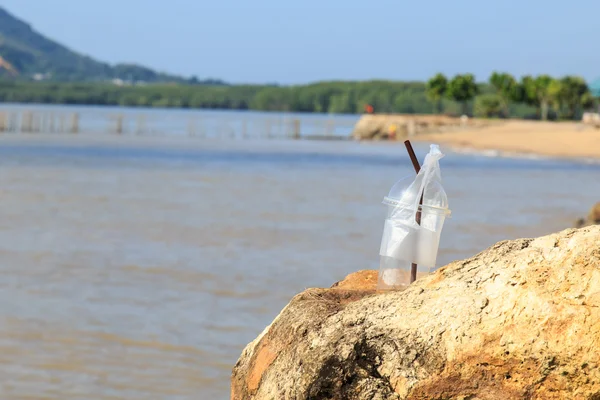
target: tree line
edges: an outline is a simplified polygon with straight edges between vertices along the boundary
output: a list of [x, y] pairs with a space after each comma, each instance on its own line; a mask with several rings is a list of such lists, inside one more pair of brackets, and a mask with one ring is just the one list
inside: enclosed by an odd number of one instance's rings
[[428, 99], [437, 105], [437, 112], [444, 112], [440, 106], [442, 99], [447, 98], [451, 99], [462, 104], [463, 114], [469, 114], [469, 103], [473, 101], [472, 113], [477, 116], [486, 117], [511, 117], [511, 104], [518, 104], [533, 107], [536, 111], [536, 117], [543, 120], [551, 119], [578, 119], [583, 111], [594, 107], [595, 101], [584, 79], [577, 76], [567, 76], [557, 79], [547, 75], [540, 75], [536, 77], [524, 76], [519, 80], [507, 73], [493, 72], [489, 78], [489, 86], [492, 90], [482, 94], [480, 88], [472, 74], [459, 74], [449, 80], [440, 72], [427, 82], [426, 91]]
[[473, 74], [458, 75], [450, 79], [439, 73], [427, 82], [402, 82], [381, 80], [358, 82], [335, 81], [293, 86], [262, 85], [182, 84], [154, 84], [127, 86], [119, 86], [108, 83], [77, 83], [0, 81], [0, 102], [145, 107], [219, 109], [332, 113], [358, 114], [363, 112], [370, 105], [376, 113], [399, 113], [422, 114], [442, 113], [450, 115], [466, 114], [481, 117], [505, 117], [551, 119], [579, 118], [583, 110], [592, 106], [594, 101], [584, 80], [578, 77], [567, 77], [556, 79], [543, 75], [536, 77], [523, 77], [519, 82], [509, 74], [494, 72], [487, 83], [477, 83]]

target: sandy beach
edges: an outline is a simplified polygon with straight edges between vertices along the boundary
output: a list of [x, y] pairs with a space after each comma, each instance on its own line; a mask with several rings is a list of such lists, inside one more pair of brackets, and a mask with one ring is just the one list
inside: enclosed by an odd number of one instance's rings
[[458, 151], [477, 150], [494, 150], [507, 154], [532, 154], [544, 156], [564, 158], [583, 158], [600, 159], [600, 129], [573, 122], [555, 122], [523, 121], [511, 120], [486, 127], [476, 128], [464, 131], [423, 134], [416, 136], [414, 140], [419, 141], [443, 143]]

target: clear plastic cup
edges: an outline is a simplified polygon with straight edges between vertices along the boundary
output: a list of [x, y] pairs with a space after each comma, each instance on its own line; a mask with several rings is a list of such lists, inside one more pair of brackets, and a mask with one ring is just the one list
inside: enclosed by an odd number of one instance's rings
[[[447, 197], [440, 183], [434, 182], [426, 186], [423, 198], [424, 204], [418, 206], [418, 201], [415, 196], [407, 195], [407, 190], [412, 182], [410, 177], [398, 181], [383, 202], [388, 208], [388, 213], [385, 221], [380, 252], [380, 269], [378, 279], [378, 289], [403, 289], [411, 283], [411, 270], [413, 262], [418, 264], [417, 279], [430, 272], [431, 268], [435, 268], [440, 238], [445, 219], [451, 214], [447, 204]], [[416, 221], [416, 214], [420, 213], [420, 225]]]

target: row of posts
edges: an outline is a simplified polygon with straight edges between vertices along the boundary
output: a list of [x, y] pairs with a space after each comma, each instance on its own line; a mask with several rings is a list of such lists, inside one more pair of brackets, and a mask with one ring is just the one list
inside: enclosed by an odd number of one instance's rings
[[36, 113], [28, 111], [18, 112], [12, 112], [0, 111], [0, 132], [31, 133], [43, 133], [47, 132], [54, 133], [79, 133], [79, 114], [75, 113], [67, 114], [46, 112], [40, 113]]
[[[291, 121], [274, 121], [267, 119], [259, 122], [265, 128], [261, 130], [266, 138], [285, 137], [290, 137], [296, 139], [301, 139], [300, 121], [298, 118]], [[137, 135], [141, 135], [149, 133], [147, 120], [144, 115], [133, 116], [135, 125], [134, 129], [127, 129], [128, 125], [124, 115], [121, 114], [111, 117], [112, 132], [119, 134], [133, 133]], [[249, 123], [246, 119], [240, 121], [232, 120], [239, 123], [241, 131], [237, 133], [235, 129], [231, 129], [231, 126], [226, 119], [224, 124], [218, 124], [213, 136], [228, 137], [237, 137], [248, 138], [254, 136], [249, 133], [251, 127], [256, 128], [256, 124]], [[209, 136], [201, 118], [197, 119], [191, 118], [188, 121], [186, 132], [188, 136]], [[326, 132], [333, 131], [333, 124], [328, 124], [332, 126]], [[274, 128], [279, 134], [273, 133]]]
[[[237, 137], [247, 138], [254, 137], [301, 139], [301, 121], [297, 119], [272, 119], [240, 120], [224, 118], [222, 122], [217, 119], [217, 124], [212, 124], [215, 131], [208, 134], [203, 118], [189, 118], [187, 126], [187, 136]], [[27, 133], [70, 133], [75, 134], [80, 132], [80, 115], [76, 113], [67, 113], [20, 111], [0, 111], [0, 132]], [[147, 118], [144, 114], [127, 116], [120, 114], [109, 116], [108, 133], [145, 135], [153, 133], [148, 127]], [[335, 128], [334, 121], [329, 120], [318, 123], [315, 130], [319, 132], [312, 135], [304, 135], [310, 138], [325, 138], [334, 136]], [[236, 123], [237, 127], [232, 129], [232, 123]], [[130, 124], [134, 125], [132, 129], [128, 129]]]

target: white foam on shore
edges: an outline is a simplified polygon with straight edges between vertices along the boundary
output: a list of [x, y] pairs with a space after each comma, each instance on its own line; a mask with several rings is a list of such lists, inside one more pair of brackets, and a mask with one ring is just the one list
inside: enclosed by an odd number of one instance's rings
[[600, 165], [600, 159], [594, 158], [583, 158], [578, 161], [581, 161], [583, 163], [590, 165]]
[[452, 151], [457, 154], [476, 155], [495, 158], [501, 156], [501, 152], [497, 150], [491, 149], [481, 150], [472, 148], [456, 147], [452, 147]]
[[539, 160], [541, 161], [546, 160], [569, 161], [577, 162], [587, 164], [594, 164], [592, 165], [600, 164], [600, 159], [594, 158], [560, 157], [541, 155], [541, 154], [525, 152], [503, 151], [496, 149], [477, 149], [469, 147], [452, 147], [452, 151], [457, 154], [474, 155], [495, 158], [528, 159], [526, 160]]

